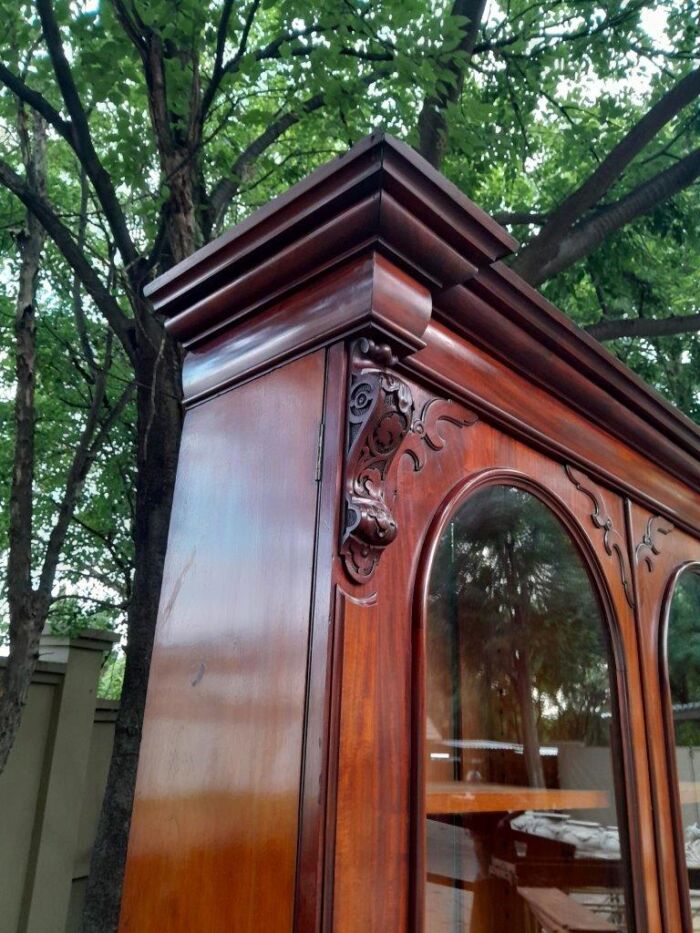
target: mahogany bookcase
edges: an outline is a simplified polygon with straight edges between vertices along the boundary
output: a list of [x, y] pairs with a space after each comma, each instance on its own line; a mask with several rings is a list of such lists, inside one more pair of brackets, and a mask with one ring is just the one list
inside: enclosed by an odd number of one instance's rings
[[[560, 929], [691, 930], [691, 918], [674, 756], [673, 713], [664, 666], [664, 619], [674, 581], [685, 567], [700, 561], [700, 431], [507, 267], [515, 240], [409, 148], [379, 133], [367, 138], [151, 284], [148, 295], [184, 351], [184, 427], [138, 773], [120, 929], [124, 933], [293, 933], [400, 933]], [[541, 771], [536, 781], [523, 771], [526, 741], [456, 738], [426, 724], [427, 615], [441, 598], [431, 590], [431, 570], [454, 515], [496, 487], [521, 504], [532, 496], [572, 544], [606, 630], [611, 688], [607, 717], [615, 788], [584, 788]], [[605, 804], [616, 794], [618, 848], [603, 866], [568, 843], [541, 843], [522, 827], [523, 815], [575, 829], [598, 824], [574, 819]], [[448, 881], [430, 865], [431, 832], [454, 838], [465, 839], [461, 867]], [[606, 877], [623, 892], [627, 914], [619, 924], [600, 908]], [[569, 860], [543, 879], [526, 859], [537, 848], [540, 867], [555, 855]], [[493, 919], [507, 904], [518, 904], [518, 920]], [[467, 516], [459, 534], [482, 535]], [[552, 750], [562, 772], [565, 745]]]

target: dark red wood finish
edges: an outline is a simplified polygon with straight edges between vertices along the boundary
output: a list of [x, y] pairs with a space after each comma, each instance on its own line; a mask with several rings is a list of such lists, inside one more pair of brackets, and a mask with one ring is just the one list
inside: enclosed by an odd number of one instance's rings
[[[510, 237], [405, 146], [377, 135], [369, 138], [153, 284], [150, 296], [186, 349], [184, 380], [187, 414], [133, 820], [121, 931], [205, 930], [247, 933], [421, 933], [424, 883], [422, 759], [423, 593], [440, 518], [478, 484], [505, 479], [535, 491], [554, 509], [577, 543], [597, 588], [614, 647], [624, 819], [633, 878], [629, 907], [637, 932], [688, 930], [669, 711], [659, 629], [671, 581], [684, 562], [700, 559], [700, 431], [499, 262], [515, 245]], [[675, 526], [649, 570], [643, 547], [651, 516]]]
[[674, 730], [666, 667], [666, 630], [668, 610], [674, 587], [682, 570], [693, 562], [700, 561], [700, 541], [659, 516], [636, 505], [630, 505], [630, 522], [634, 547], [634, 570], [638, 595], [638, 624], [644, 689], [652, 765], [652, 777], [662, 891], [664, 895], [665, 929], [692, 929], [688, 906], [688, 887], [676, 769]]
[[[402, 534], [383, 556], [374, 579], [361, 589], [350, 590], [343, 569], [338, 567], [338, 586], [345, 650], [341, 677], [340, 758], [338, 769], [337, 828], [334, 870], [333, 931], [385, 930], [391, 916], [399, 929], [422, 930], [420, 916], [409, 917], [408, 908], [419, 892], [411, 891], [410, 823], [405, 819], [410, 799], [420, 799], [420, 788], [406, 779], [413, 772], [408, 762], [420, 760], [420, 751], [412, 747], [424, 727], [420, 710], [411, 730], [412, 690], [420, 701], [421, 663], [412, 657], [412, 649], [421, 652], [421, 613], [415, 615], [417, 630], [412, 634], [411, 614], [427, 574], [436, 531], [431, 525], [443, 510], [452, 510], [458, 494], [486, 481], [508, 481], [543, 488], [541, 494], [568, 524], [588, 559], [609, 619], [615, 655], [627, 803], [634, 883], [632, 908], [638, 930], [661, 930], [654, 833], [635, 617], [627, 596], [618, 558], [606, 552], [603, 535], [592, 522], [592, 500], [571, 481], [562, 462], [553, 461], [481, 421], [461, 428], [447, 422], [439, 428], [446, 445], [439, 451], [428, 450], [424, 467], [416, 474], [411, 460], [403, 455], [397, 467], [398, 494], [395, 513]], [[598, 496], [624, 542], [625, 528], [624, 503], [613, 493], [592, 483], [586, 485]], [[413, 395], [425, 402], [426, 396], [416, 385]], [[414, 838], [421, 843], [419, 822]], [[365, 807], [369, 795], [373, 806]]]
[[122, 931], [215, 931], [292, 929], [307, 658], [317, 493], [316, 466], [323, 391], [325, 354], [320, 351], [188, 413], [185, 424], [161, 608], [153, 660], [123, 902]]

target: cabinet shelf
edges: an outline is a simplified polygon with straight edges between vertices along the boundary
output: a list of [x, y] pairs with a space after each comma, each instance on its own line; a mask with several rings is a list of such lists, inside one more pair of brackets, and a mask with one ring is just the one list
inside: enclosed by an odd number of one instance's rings
[[427, 815], [518, 811], [525, 810], [578, 810], [605, 808], [610, 804], [606, 791], [592, 790], [536, 788], [491, 784], [471, 784], [464, 782], [439, 782], [427, 784]]

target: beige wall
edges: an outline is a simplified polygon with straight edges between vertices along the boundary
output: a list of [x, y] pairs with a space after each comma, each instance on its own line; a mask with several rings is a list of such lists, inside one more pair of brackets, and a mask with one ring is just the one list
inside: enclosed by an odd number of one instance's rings
[[117, 637], [105, 632], [87, 632], [75, 639], [44, 636], [21, 727], [5, 770], [0, 777], [0, 933], [79, 933], [84, 886], [111, 754], [117, 703], [96, 699], [98, 678], [105, 653]]

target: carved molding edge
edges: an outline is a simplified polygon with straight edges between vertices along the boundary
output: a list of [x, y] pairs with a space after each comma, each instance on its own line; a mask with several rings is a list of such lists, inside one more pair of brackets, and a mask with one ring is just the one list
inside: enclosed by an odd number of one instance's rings
[[431, 399], [423, 407], [419, 417], [415, 418], [415, 404], [409, 385], [386, 369], [397, 362], [388, 345], [379, 345], [367, 338], [360, 338], [352, 347], [350, 381], [347, 411], [347, 429], [345, 471], [345, 516], [340, 551], [347, 574], [356, 583], [365, 583], [373, 576], [382, 553], [396, 538], [398, 527], [388, 498], [387, 481], [391, 467], [400, 449], [411, 458], [416, 472], [426, 464], [427, 451], [440, 451], [446, 443], [438, 432], [438, 423], [444, 420], [461, 427], [477, 420], [476, 415], [447, 400]]
[[631, 607], [635, 609], [635, 600], [632, 581], [631, 567], [624, 535], [614, 527], [613, 521], [606, 506], [602, 491], [588, 476], [567, 464], [565, 470], [568, 477], [578, 490], [588, 497], [593, 505], [593, 509], [590, 516], [595, 527], [603, 531], [603, 543], [607, 554], [616, 557], [622, 583], [627, 601]]
[[676, 528], [673, 524], [659, 515], [654, 515], [649, 518], [641, 540], [635, 550], [635, 557], [638, 564], [643, 560], [650, 573], [654, 568], [653, 558], [661, 554], [661, 542], [657, 536], [661, 535], [666, 536]]

